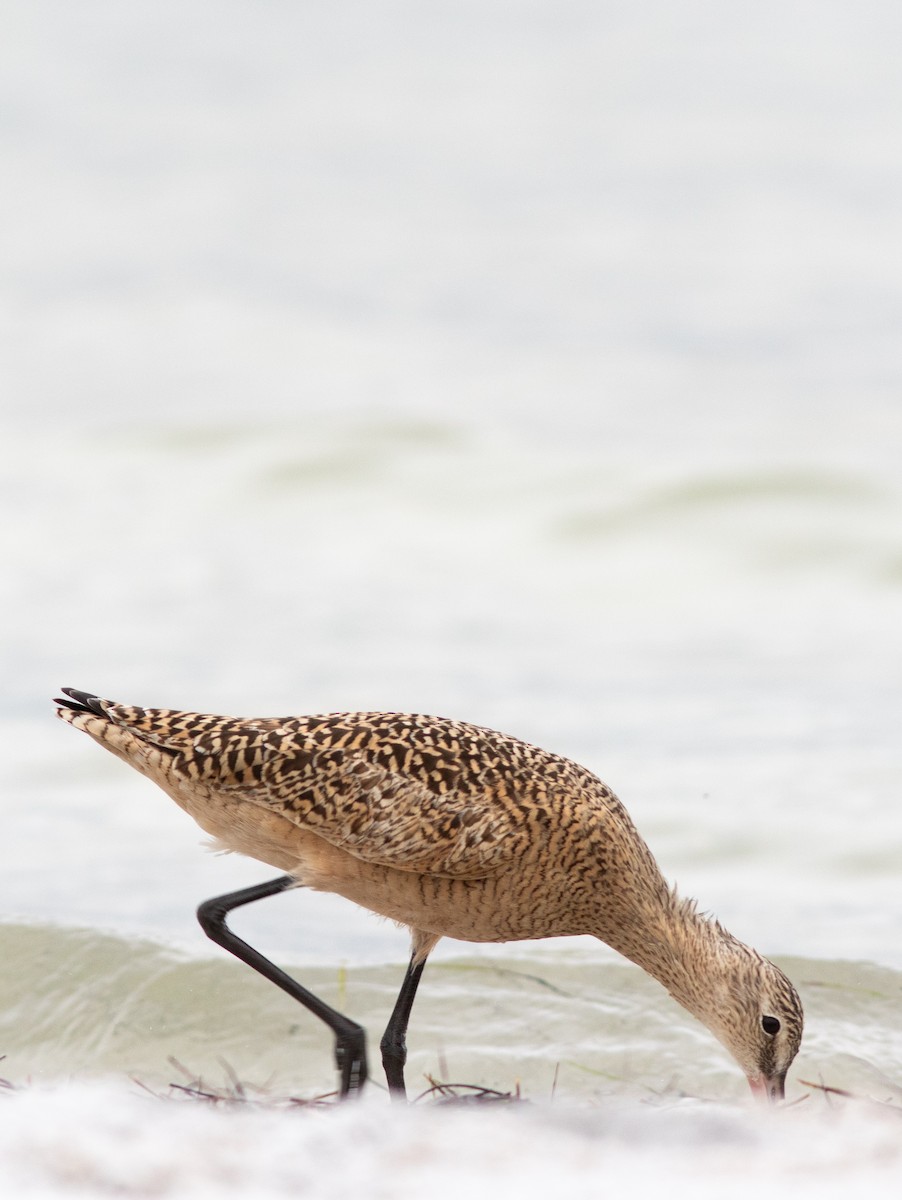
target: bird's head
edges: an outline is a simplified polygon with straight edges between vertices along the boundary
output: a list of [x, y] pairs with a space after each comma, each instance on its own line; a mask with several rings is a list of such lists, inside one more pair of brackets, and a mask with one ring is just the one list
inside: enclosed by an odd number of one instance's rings
[[788, 978], [772, 963], [741, 943], [735, 943], [724, 963], [720, 983], [712, 998], [715, 1002], [705, 1017], [710, 1029], [730, 1052], [744, 1071], [754, 1095], [767, 1102], [775, 1103], [783, 1099], [786, 1074], [800, 1046], [803, 1027], [803, 1010], [798, 994]]

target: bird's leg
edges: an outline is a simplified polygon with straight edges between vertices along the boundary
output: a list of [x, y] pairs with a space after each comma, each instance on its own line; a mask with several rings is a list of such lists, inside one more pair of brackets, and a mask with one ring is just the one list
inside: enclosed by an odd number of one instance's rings
[[418, 961], [412, 956], [394, 1008], [380, 1044], [384, 1069], [392, 1098], [403, 1101], [406, 1097], [404, 1070], [407, 1055], [406, 1042], [406, 1031], [413, 1003], [425, 964], [425, 958]]
[[297, 881], [290, 876], [284, 875], [270, 881], [209, 899], [201, 904], [197, 911], [198, 920], [207, 936], [282, 989], [330, 1027], [336, 1039], [335, 1056], [341, 1079], [339, 1093], [342, 1098], [359, 1090], [368, 1076], [365, 1032], [362, 1027], [335, 1010], [303, 987], [269, 960], [233, 933], [226, 923], [226, 917], [232, 909], [281, 892], [297, 885]]

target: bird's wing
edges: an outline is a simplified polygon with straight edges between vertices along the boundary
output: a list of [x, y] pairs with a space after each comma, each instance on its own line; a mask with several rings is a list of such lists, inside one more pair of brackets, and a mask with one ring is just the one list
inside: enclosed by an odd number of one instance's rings
[[[527, 802], [526, 787], [538, 790], [536, 783], [520, 767], [483, 758], [475, 760], [423, 736], [423, 727], [396, 727], [396, 740], [387, 740], [383, 730], [368, 729], [369, 737], [351, 737], [345, 746], [341, 733], [322, 742], [311, 740], [308, 723], [291, 723], [261, 733], [245, 752], [245, 765], [230, 766], [231, 781], [223, 783], [365, 861], [407, 871], [461, 878], [483, 877], [498, 871], [526, 851], [534, 834], [530, 824], [542, 821], [542, 811]], [[259, 752], [259, 766], [252, 763]]]

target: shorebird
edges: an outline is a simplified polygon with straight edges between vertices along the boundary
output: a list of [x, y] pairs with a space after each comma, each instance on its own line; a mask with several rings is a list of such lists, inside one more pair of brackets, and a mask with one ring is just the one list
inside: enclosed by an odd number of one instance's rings
[[773, 1102], [783, 1099], [785, 1076], [801, 1042], [803, 1014], [797, 993], [783, 972], [670, 887], [620, 801], [606, 784], [581, 765], [507, 735], [455, 720], [397, 713], [338, 713], [303, 717], [244, 719], [123, 705], [68, 687], [56, 713], [160, 786], [214, 841], [214, 847], [246, 854], [285, 872], [275, 879], [203, 902], [196, 915], [208, 936], [299, 1001], [333, 1031], [341, 1097], [357, 1091], [368, 1077], [364, 1029], [316, 997], [230, 930], [225, 917], [240, 906], [298, 886], [333, 892], [409, 927], [413, 952], [381, 1045], [384, 1070], [393, 1098], [405, 1097], [406, 1029], [427, 956], [443, 936], [480, 943], [592, 934], [647, 971], [724, 1045], [743, 1070], [754, 1093]]

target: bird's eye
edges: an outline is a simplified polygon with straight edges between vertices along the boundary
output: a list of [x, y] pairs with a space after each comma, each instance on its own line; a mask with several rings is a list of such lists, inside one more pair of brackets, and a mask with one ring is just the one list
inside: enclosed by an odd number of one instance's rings
[[774, 1035], [779, 1032], [781, 1025], [779, 1019], [768, 1015], [764, 1015], [761, 1020], [761, 1024], [764, 1031], [770, 1035]]

